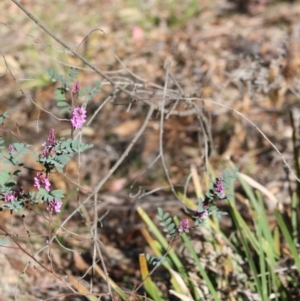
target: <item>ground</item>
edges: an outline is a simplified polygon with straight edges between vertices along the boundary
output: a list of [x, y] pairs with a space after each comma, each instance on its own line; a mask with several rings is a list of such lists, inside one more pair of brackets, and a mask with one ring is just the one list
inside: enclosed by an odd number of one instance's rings
[[[285, 207], [291, 203], [291, 190], [295, 189], [294, 152], [300, 144], [293, 137], [299, 128], [299, 102], [300, 42], [299, 27], [300, 4], [296, 1], [252, 1], [240, 10], [231, 1], [161, 1], [97, 1], [93, 0], [55, 1], [46, 4], [42, 1], [22, 1], [25, 7], [70, 47], [82, 55], [119, 85], [133, 92], [134, 98], [113, 89], [111, 85], [50, 37], [10, 0], [0, 2], [0, 10], [6, 12], [2, 17], [0, 28], [1, 37], [0, 48], [3, 59], [0, 65], [0, 112], [9, 111], [10, 118], [6, 125], [28, 143], [40, 148], [50, 129], [55, 128], [57, 137], [70, 134], [68, 123], [59, 121], [47, 112], [60, 116], [54, 97], [54, 87], [44, 73], [47, 68], [66, 75], [70, 67], [79, 68], [79, 84], [84, 87], [101, 80], [101, 91], [89, 103], [87, 110], [89, 122], [83, 130], [83, 138], [86, 143], [94, 143], [94, 148], [82, 154], [80, 170], [75, 160], [70, 162], [66, 176], [55, 174], [50, 178], [54, 187], [62, 189], [68, 197], [63, 214], [58, 217], [58, 224], [76, 208], [109, 172], [141, 127], [149, 109], [146, 99], [157, 105], [161, 104], [167, 73], [168, 79], [166, 106], [170, 110], [178, 98], [189, 98], [191, 102], [181, 102], [175, 109], [182, 112], [194, 109], [195, 103], [202, 112], [185, 116], [173, 115], [164, 121], [163, 153], [172, 183], [177, 190], [183, 191], [191, 166], [197, 166], [200, 175], [206, 170], [205, 158], [208, 153], [211, 166], [220, 174], [230, 160], [243, 173], [248, 175], [266, 188]], [[136, 210], [139, 205], [154, 219], [159, 206], [179, 217], [183, 216], [182, 205], [170, 191], [163, 165], [160, 161], [135, 181], [136, 177], [150, 165], [160, 152], [160, 114], [156, 111], [148, 122], [145, 131], [113, 175], [105, 182], [98, 194], [98, 217], [108, 213], [98, 225], [105, 260], [110, 277], [124, 289], [129, 290], [140, 281], [138, 255], [149, 250], [141, 231], [144, 225]], [[24, 250], [32, 254], [43, 248], [49, 227], [41, 208], [26, 209], [24, 213], [12, 215], [7, 211], [1, 213], [1, 224], [17, 236], [23, 249], [10, 246], [1, 248], [0, 300], [34, 300], [50, 298], [60, 293], [65, 300], [82, 300], [67, 296], [69, 291], [52, 275], [45, 273], [42, 267], [31, 261], [24, 277], [20, 277], [29, 259]], [[66, 229], [61, 230], [61, 241], [65, 248], [53, 247], [51, 259], [53, 269], [58, 276], [80, 277], [92, 263], [91, 235], [88, 230], [95, 207], [91, 201], [70, 220]], [[32, 171], [23, 172], [19, 183], [29, 189], [32, 185]], [[49, 266], [47, 252], [36, 255], [36, 260]], [[93, 283], [99, 293], [106, 289], [105, 280]], [[266, 197], [266, 204], [271, 213], [275, 207], [274, 199]], [[194, 186], [188, 184], [187, 193], [191, 200], [195, 198]], [[38, 169], [38, 165], [28, 157], [26, 161], [31, 168]], [[225, 218], [222, 224], [225, 230], [230, 228], [230, 221]], [[204, 137], [211, 138], [206, 151]], [[14, 140], [11, 135], [5, 134], [8, 143]], [[163, 280], [166, 275], [162, 272], [156, 277]], [[153, 189], [157, 190], [148, 195], [140, 196]], [[90, 120], [100, 106], [102, 110]], [[41, 225], [40, 229], [34, 228], [37, 223]], [[77, 199], [76, 187], [80, 190]], [[101, 107], [110, 95], [108, 102]]]

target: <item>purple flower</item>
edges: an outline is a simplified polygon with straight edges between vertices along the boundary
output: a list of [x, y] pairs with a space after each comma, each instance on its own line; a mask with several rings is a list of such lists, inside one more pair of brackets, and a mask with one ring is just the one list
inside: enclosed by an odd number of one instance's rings
[[79, 81], [76, 80], [73, 85], [72, 88], [72, 90], [71, 90], [73, 94], [78, 94], [78, 93], [80, 89], [80, 85]]
[[72, 126], [74, 129], [78, 129], [81, 128], [83, 124], [86, 120], [86, 112], [85, 108], [84, 108], [76, 107], [78, 108], [74, 108], [72, 112], [72, 117], [70, 121]]
[[49, 179], [46, 177], [44, 177], [42, 172], [39, 172], [34, 179], [34, 188], [35, 186], [38, 190], [39, 188], [40, 190], [41, 186], [44, 186], [45, 189], [48, 193], [50, 191], [50, 187], [51, 185]]
[[16, 200], [17, 198], [16, 192], [7, 192], [9, 193], [5, 193], [4, 196], [4, 201], [7, 202], [11, 202]]
[[14, 152], [15, 150], [13, 145], [11, 144], [9, 144], [8, 149], [8, 151], [10, 154]]
[[25, 193], [24, 189], [21, 185], [18, 195], [19, 193], [19, 196], [23, 196]]
[[189, 227], [189, 222], [188, 218], [185, 218], [181, 220], [177, 228], [177, 230], [179, 233], [188, 232], [188, 230], [190, 226]]
[[223, 183], [223, 179], [221, 178], [217, 178], [215, 183], [214, 186], [215, 192], [220, 199], [221, 197], [221, 199], [226, 197], [224, 184]]
[[52, 146], [52, 148], [55, 144], [55, 142], [56, 142], [54, 129], [50, 129], [49, 133], [48, 134], [47, 142], [48, 146]]
[[45, 147], [42, 153], [42, 157], [45, 158], [47, 158], [48, 157], [50, 153], [48, 148], [47, 148], [45, 143], [44, 143], [41, 145]]
[[47, 141], [42, 143], [42, 145], [44, 148], [43, 152], [42, 153], [42, 157], [46, 158], [47, 157], [49, 156], [55, 145], [56, 141], [55, 136], [54, 129], [50, 129], [50, 132], [49, 130]]
[[35, 188], [40, 189], [41, 187], [40, 183], [40, 179], [42, 175], [42, 173], [38, 173], [34, 179], [34, 187], [37, 187]]
[[61, 206], [62, 206], [62, 202], [59, 202], [54, 199], [52, 201], [48, 202], [47, 211], [49, 211], [51, 214], [60, 212]]
[[203, 206], [203, 210], [200, 212], [198, 208], [195, 210], [195, 214], [198, 219], [203, 219], [209, 216], [209, 213], [207, 209], [204, 209], [208, 206]]

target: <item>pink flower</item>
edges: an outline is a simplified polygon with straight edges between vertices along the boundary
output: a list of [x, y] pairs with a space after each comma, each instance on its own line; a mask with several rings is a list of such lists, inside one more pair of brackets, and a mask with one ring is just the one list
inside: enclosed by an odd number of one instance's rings
[[43, 152], [42, 153], [42, 157], [46, 158], [47, 157], [49, 156], [55, 145], [56, 141], [55, 136], [54, 129], [50, 129], [48, 136], [47, 141], [42, 143], [42, 145], [44, 148]]
[[45, 143], [44, 143], [41, 145], [45, 147], [42, 153], [42, 157], [45, 158], [47, 158], [49, 155], [49, 151], [45, 145]]
[[181, 220], [177, 228], [177, 230], [179, 233], [188, 232], [188, 230], [190, 226], [189, 227], [189, 222], [188, 218], [185, 218]]
[[144, 32], [142, 28], [138, 26], [134, 26], [132, 32], [132, 38], [135, 40], [139, 40], [143, 39], [144, 35]]
[[23, 196], [25, 192], [23, 186], [21, 186], [18, 194], [20, 195], [18, 196]]
[[72, 113], [72, 117], [70, 121], [74, 129], [78, 129], [82, 127], [83, 124], [86, 120], [86, 112], [85, 108], [83, 108], [77, 107], [76, 109], [75, 107]]
[[47, 211], [49, 211], [51, 214], [60, 212], [61, 206], [62, 206], [62, 202], [59, 202], [54, 199], [52, 201], [48, 202]]
[[4, 196], [4, 201], [7, 202], [11, 202], [16, 200], [17, 198], [16, 192], [7, 192], [9, 193], [5, 193]]
[[13, 145], [11, 144], [9, 144], [8, 149], [8, 151], [10, 154], [14, 152], [15, 150]]
[[40, 189], [42, 185], [45, 189], [48, 193], [50, 190], [50, 188], [51, 184], [48, 178], [43, 176], [43, 173], [41, 172], [39, 172], [34, 179], [34, 187], [37, 187], [35, 188]]
[[47, 143], [48, 145], [53, 147], [54, 146], [56, 141], [55, 137], [55, 133], [53, 128], [51, 129], [50, 130], [48, 134]]
[[134, 42], [136, 47], [141, 47], [143, 43], [144, 37], [144, 32], [142, 28], [137, 26], [134, 26], [133, 30], [132, 31], [132, 38]]
[[209, 216], [208, 210], [205, 210], [205, 207], [207, 206], [203, 206], [204, 210], [201, 212], [200, 213], [198, 207], [195, 212], [197, 216], [197, 218], [202, 219], [203, 219]]
[[73, 94], [78, 94], [78, 93], [80, 90], [80, 85], [79, 81], [76, 80], [73, 85], [72, 88], [72, 90], [71, 90]]
[[221, 198], [225, 198], [226, 194], [225, 193], [225, 189], [222, 178], [217, 178], [214, 187], [215, 185], [215, 193], [217, 193], [217, 196]]

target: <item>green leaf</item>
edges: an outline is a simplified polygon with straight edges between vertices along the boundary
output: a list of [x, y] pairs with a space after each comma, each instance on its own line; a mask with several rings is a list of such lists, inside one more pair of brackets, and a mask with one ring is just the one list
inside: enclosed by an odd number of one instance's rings
[[175, 228], [175, 224], [173, 223], [171, 224], [167, 226], [169, 227], [167, 227], [169, 231], [173, 230]]
[[170, 215], [169, 213], [165, 213], [163, 216], [163, 219], [167, 219]]
[[64, 101], [58, 101], [57, 104], [58, 107], [61, 107], [68, 106], [68, 103]]
[[55, 90], [55, 99], [59, 101], [66, 101], [65, 94], [66, 93], [62, 90], [58, 88], [58, 89]]
[[171, 223], [172, 222], [172, 218], [170, 217], [166, 220], [165, 221], [166, 226], [167, 225]]
[[6, 182], [7, 182], [10, 177], [10, 175], [8, 171], [6, 170], [2, 171], [0, 173], [0, 185], [3, 186], [4, 186]]
[[19, 159], [20, 161], [24, 155], [29, 152], [29, 149], [30, 145], [28, 145], [21, 143], [14, 143], [12, 144], [15, 150], [12, 155], [10, 160], [9, 160], [13, 165], [17, 165], [22, 166], [23, 164], [24, 163], [19, 163]]
[[0, 124], [2, 124], [4, 120], [5, 119], [9, 118], [9, 114], [5, 111], [1, 116], [0, 114]]
[[36, 196], [38, 200], [42, 202], [43, 203], [47, 201], [51, 201], [53, 200], [53, 196], [48, 193], [44, 188], [43, 188], [39, 189], [39, 190]]
[[22, 201], [12, 201], [14, 202], [5, 203], [4, 207], [10, 210], [17, 212], [21, 210], [22, 208], [23, 210], [24, 205]]
[[69, 112], [69, 108], [67, 107], [66, 107], [60, 110], [61, 115], [62, 114], [66, 114], [65, 113]]
[[14, 176], [19, 176], [21, 172], [21, 170], [15, 170], [13, 173]]
[[64, 195], [62, 190], [54, 190], [49, 193], [57, 200], [60, 201], [64, 196]]
[[163, 214], [163, 209], [160, 207], [158, 207], [158, 214], [160, 217], [164, 217], [163, 216], [164, 212]]
[[51, 69], [47, 69], [49, 70], [45, 70], [45, 71], [49, 78], [51, 78], [52, 82], [54, 82], [58, 81], [62, 83], [64, 86], [66, 83], [66, 79], [61, 75], [57, 73], [53, 70]]
[[69, 80], [72, 82], [77, 79], [79, 73], [78, 70], [72, 67], [71, 67], [68, 74]]

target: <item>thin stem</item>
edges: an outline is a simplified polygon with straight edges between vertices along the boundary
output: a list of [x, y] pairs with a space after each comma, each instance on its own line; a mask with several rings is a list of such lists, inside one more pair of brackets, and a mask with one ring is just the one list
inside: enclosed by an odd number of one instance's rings
[[142, 126], [128, 146], [122, 155], [110, 170], [107, 174], [99, 183], [91, 194], [80, 204], [78, 206], [63, 222], [59, 227], [63, 227], [80, 209], [83, 206], [97, 193], [116, 170], [124, 160], [127, 156], [132, 148], [145, 130], [154, 110], [154, 106], [151, 106], [146, 117]]
[[166, 77], [165, 81], [164, 92], [161, 105], [160, 127], [159, 142], [159, 152], [161, 159], [162, 165], [166, 175], [168, 182], [170, 186], [171, 190], [178, 199], [180, 199], [179, 198], [172, 183], [168, 170], [165, 160], [163, 150], [163, 144], [164, 124], [164, 110], [167, 90], [168, 80], [169, 71], [170, 67], [170, 62], [167, 62], [166, 69]]

